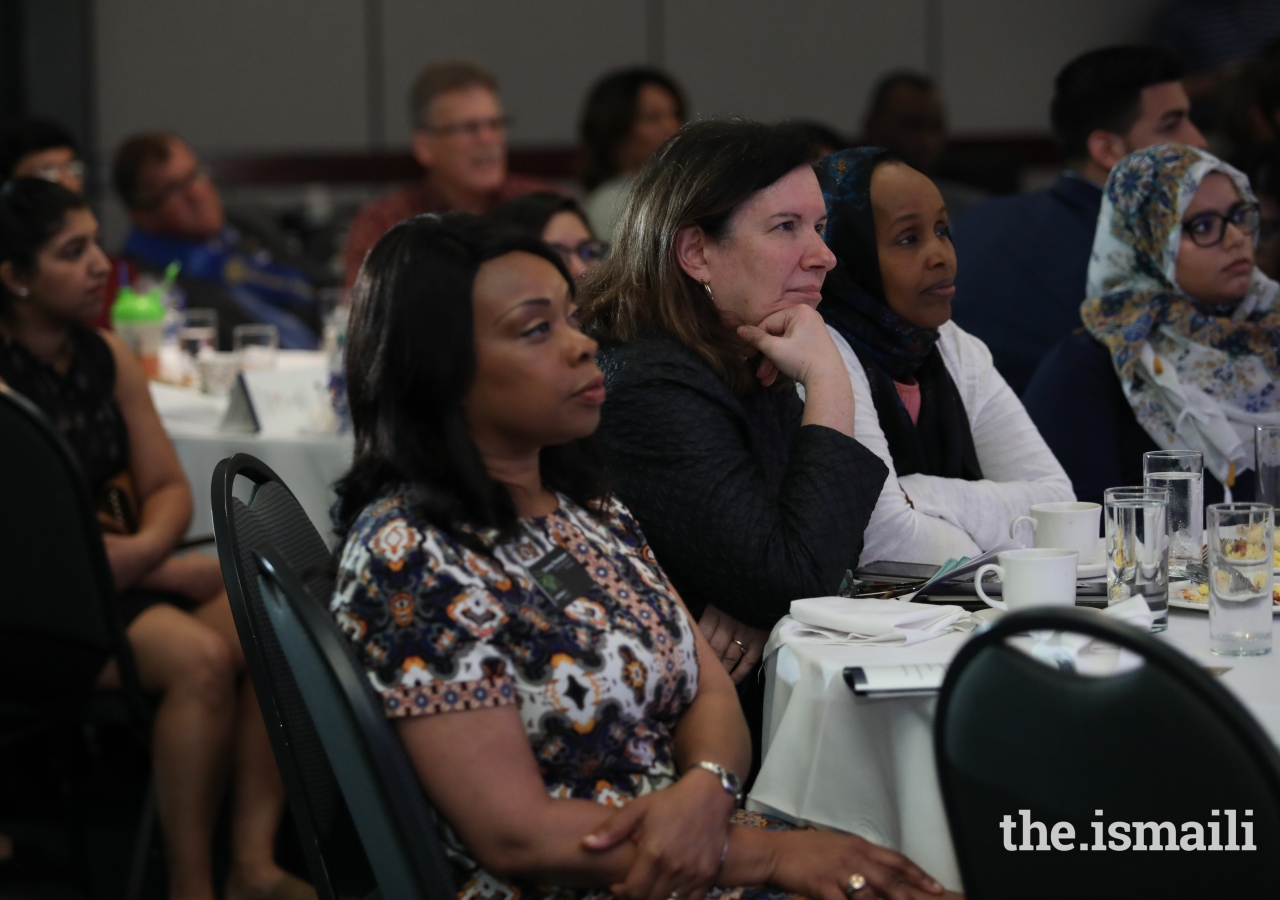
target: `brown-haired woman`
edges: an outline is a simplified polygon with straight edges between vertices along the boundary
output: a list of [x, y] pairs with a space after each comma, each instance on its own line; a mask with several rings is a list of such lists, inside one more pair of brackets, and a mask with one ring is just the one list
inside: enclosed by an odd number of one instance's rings
[[612, 239], [626, 194], [640, 169], [655, 151], [680, 128], [686, 119], [687, 104], [681, 87], [663, 71], [650, 67], [632, 67], [607, 74], [594, 85], [587, 97], [580, 126], [583, 160], [582, 183], [588, 193], [585, 209], [593, 231], [606, 242]]
[[[853, 439], [854, 397], [838, 352], [816, 310], [824, 277], [836, 261], [821, 237], [827, 213], [813, 168], [811, 144], [797, 129], [738, 120], [710, 120], [687, 126], [658, 152], [642, 171], [624, 209], [613, 254], [584, 284], [584, 328], [601, 342], [600, 362], [609, 390], [599, 434], [609, 474], [724, 665], [739, 683], [759, 659], [769, 630], [797, 598], [834, 594], [846, 570], [857, 564], [864, 531], [888, 471], [881, 460]], [[754, 737], [760, 731], [757, 678], [740, 687]]]

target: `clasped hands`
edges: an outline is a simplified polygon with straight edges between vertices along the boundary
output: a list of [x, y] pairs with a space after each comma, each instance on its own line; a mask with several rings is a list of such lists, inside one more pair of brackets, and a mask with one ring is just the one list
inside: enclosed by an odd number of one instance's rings
[[715, 776], [701, 769], [693, 769], [671, 787], [640, 796], [615, 812], [582, 841], [587, 850], [607, 851], [630, 839], [635, 845], [636, 855], [625, 880], [610, 886], [610, 892], [626, 900], [665, 900], [675, 894], [682, 900], [701, 900], [714, 885], [728, 840], [729, 824], [736, 805], [733, 797], [724, 790]]
[[[694, 769], [673, 786], [637, 798], [613, 813], [582, 841], [583, 848], [601, 853], [631, 840], [637, 853], [624, 881], [610, 885], [610, 892], [624, 900], [702, 900], [716, 884], [726, 848], [735, 803], [711, 773]], [[751, 849], [741, 848], [734, 853], [756, 857], [745, 880], [752, 884], [768, 884], [818, 900], [915, 900], [942, 895], [944, 888], [903, 855], [853, 835], [814, 831], [759, 831], [742, 829], [755, 835]], [[850, 893], [847, 883], [854, 872], [865, 877], [866, 888]], [[744, 877], [739, 870], [732, 877]]]

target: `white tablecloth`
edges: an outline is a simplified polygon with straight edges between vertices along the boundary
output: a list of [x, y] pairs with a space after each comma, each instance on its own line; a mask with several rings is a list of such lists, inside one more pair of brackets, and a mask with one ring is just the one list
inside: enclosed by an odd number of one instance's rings
[[194, 508], [188, 537], [212, 535], [211, 478], [218, 461], [240, 452], [252, 454], [272, 468], [295, 494], [310, 518], [331, 546], [335, 541], [329, 511], [336, 498], [331, 486], [349, 467], [353, 451], [353, 441], [350, 435], [285, 438], [265, 438], [252, 434], [223, 433], [216, 430], [226, 406], [225, 400], [205, 396], [195, 391], [152, 383], [152, 396], [165, 427], [174, 445], [193, 492]]
[[[792, 821], [849, 832], [904, 852], [949, 889], [962, 890], [934, 766], [932, 730], [936, 697], [870, 698], [855, 696], [842, 679], [845, 666], [949, 662], [970, 635], [957, 633], [909, 646], [792, 644], [782, 647], [768, 660], [764, 723], [764, 759], [747, 808], [777, 814]], [[1208, 617], [1204, 613], [1173, 609], [1164, 638], [1204, 666], [1231, 667], [1220, 679], [1248, 708], [1272, 738], [1280, 745], [1280, 650], [1264, 657], [1236, 658], [1213, 656], [1208, 649]]]

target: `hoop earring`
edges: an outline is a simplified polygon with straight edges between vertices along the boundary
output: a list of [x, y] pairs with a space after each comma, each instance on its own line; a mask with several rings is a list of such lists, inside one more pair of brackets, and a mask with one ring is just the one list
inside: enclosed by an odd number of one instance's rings
[[714, 295], [711, 287], [709, 281], [705, 281], [701, 283], [705, 290], [708, 297], [714, 305]]

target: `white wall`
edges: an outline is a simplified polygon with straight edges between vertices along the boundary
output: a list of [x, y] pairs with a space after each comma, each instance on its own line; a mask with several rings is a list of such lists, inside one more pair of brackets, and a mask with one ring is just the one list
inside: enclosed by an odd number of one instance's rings
[[1043, 132], [1049, 129], [1048, 108], [1055, 73], [1069, 60], [1088, 49], [1114, 43], [1144, 41], [1151, 19], [1163, 0], [941, 0], [942, 61], [941, 81], [955, 132]]
[[178, 131], [203, 152], [361, 149], [366, 145], [365, 72], [362, 2], [353, 0], [99, 0], [95, 3], [98, 145], [107, 156], [124, 137], [142, 130], [167, 129]]
[[[593, 78], [606, 69], [657, 57], [687, 86], [696, 113], [738, 113], [767, 119], [800, 116], [823, 119], [842, 129], [856, 129], [872, 82], [890, 67], [937, 68], [955, 133], [1045, 131], [1053, 73], [1072, 56], [1094, 45], [1141, 38], [1158, 0], [730, 0], [213, 0], [95, 0], [98, 144], [108, 153], [122, 137], [137, 130], [163, 127], [179, 130], [204, 153], [361, 149], [383, 136], [392, 147], [407, 143], [406, 93], [416, 71], [429, 59], [471, 57], [491, 66], [502, 81], [508, 110], [516, 117], [511, 140], [522, 145], [571, 143], [583, 94]], [[366, 32], [370, 11], [380, 12], [381, 27], [375, 36]], [[371, 44], [382, 49], [381, 67], [368, 52]], [[646, 34], [646, 24], [661, 24], [658, 34]]]

